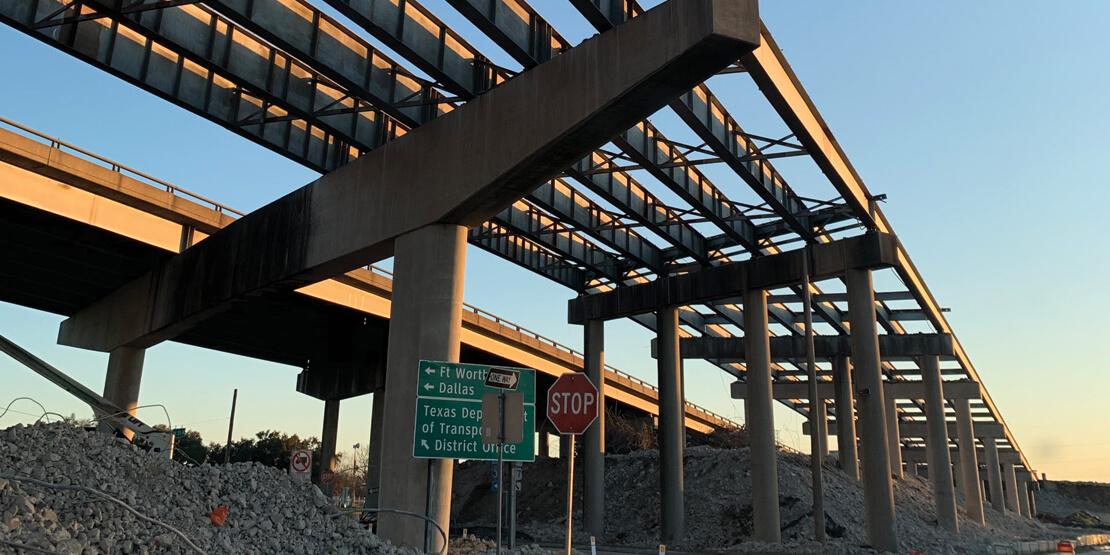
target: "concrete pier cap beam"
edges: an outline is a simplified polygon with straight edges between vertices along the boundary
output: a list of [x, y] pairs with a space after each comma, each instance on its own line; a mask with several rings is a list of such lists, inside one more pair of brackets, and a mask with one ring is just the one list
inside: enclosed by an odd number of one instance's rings
[[121, 345], [145, 347], [170, 339], [245, 297], [290, 291], [391, 256], [396, 238], [436, 222], [471, 227], [485, 221], [634, 124], [759, 46], [760, 24], [756, 0], [671, 0], [546, 62], [511, 79], [479, 97], [298, 190], [242, 218], [64, 321], [60, 329], [60, 344], [107, 352]]

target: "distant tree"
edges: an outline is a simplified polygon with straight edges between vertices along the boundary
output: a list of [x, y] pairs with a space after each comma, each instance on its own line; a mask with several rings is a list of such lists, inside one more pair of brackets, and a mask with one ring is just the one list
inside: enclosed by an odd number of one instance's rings
[[90, 428], [96, 426], [96, 421], [90, 417], [79, 418], [75, 413], [71, 413], [71, 415], [63, 418], [63, 422], [81, 428]]
[[337, 454], [337, 461], [335, 467], [335, 476], [333, 484], [333, 495], [341, 494], [344, 487], [348, 487], [352, 496], [361, 497], [365, 494], [367, 469], [369, 450], [367, 446], [363, 444], [357, 449]]
[[[292, 453], [297, 450], [306, 449], [313, 452], [313, 469], [317, 471], [319, 464], [320, 443], [317, 437], [301, 438], [295, 434], [291, 436], [274, 430], [265, 430], [256, 433], [254, 438], [243, 438], [231, 444], [231, 462], [255, 462], [265, 465], [283, 469], [289, 466]], [[207, 447], [207, 462], [211, 464], [222, 464], [225, 456], [225, 446], [217, 443], [210, 443]]]
[[[208, 450], [203, 444], [202, 436], [195, 430], [185, 431], [184, 437], [175, 438], [174, 445], [174, 459], [183, 462], [199, 465], [205, 463]], [[172, 433], [172, 430], [167, 426], [163, 424], [158, 424], [152, 427], [159, 432]]]

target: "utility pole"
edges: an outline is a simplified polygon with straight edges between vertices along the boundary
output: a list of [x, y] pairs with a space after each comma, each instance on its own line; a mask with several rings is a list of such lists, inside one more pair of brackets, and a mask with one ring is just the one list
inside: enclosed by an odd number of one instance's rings
[[233, 394], [233, 402], [231, 408], [227, 441], [225, 449], [225, 464], [229, 464], [234, 422], [237, 399], [237, 387]]

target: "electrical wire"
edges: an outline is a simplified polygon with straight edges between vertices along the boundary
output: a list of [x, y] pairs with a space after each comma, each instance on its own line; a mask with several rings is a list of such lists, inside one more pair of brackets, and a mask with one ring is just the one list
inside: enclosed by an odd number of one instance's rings
[[334, 518], [347, 514], [360, 513], [387, 513], [413, 517], [422, 519], [432, 524], [443, 538], [443, 546], [437, 554], [444, 555], [446, 552], [448, 541], [448, 536], [441, 526], [433, 519], [425, 515], [417, 513], [401, 510], [385, 508], [360, 508], [358, 509], [352, 509], [342, 510], [330, 515]]
[[30, 546], [9, 541], [0, 538], [0, 544], [7, 545], [30, 552], [40, 553], [44, 553], [50, 555], [54, 555], [58, 552], [53, 551], [49, 551], [44, 549]]
[[[47, 414], [48, 412], [43, 405], [34, 399], [29, 397], [17, 397], [10, 402], [5, 408], [3, 413], [0, 413], [0, 419], [9, 412], [10, 407], [16, 402], [20, 400], [26, 400], [30, 401], [35, 404], [43, 411], [43, 415]], [[14, 412], [19, 412], [17, 411], [11, 411]], [[39, 418], [42, 419], [41, 415]]]
[[28, 477], [11, 474], [0, 473], [0, 478], [24, 482], [52, 489], [82, 491], [110, 501], [123, 507], [141, 520], [165, 528], [179, 537], [199, 554], [206, 555], [204, 551], [197, 546], [182, 532], [176, 528], [161, 521], [145, 516], [125, 502], [98, 490], [84, 486], [76, 485], [64, 485], [47, 482]]

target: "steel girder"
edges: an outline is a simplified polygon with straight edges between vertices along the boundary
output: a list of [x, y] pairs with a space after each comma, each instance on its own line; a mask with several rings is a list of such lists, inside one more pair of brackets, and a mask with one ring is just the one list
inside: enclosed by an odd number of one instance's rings
[[309, 120], [367, 151], [378, 147], [404, 132], [404, 126], [369, 102], [355, 97], [311, 67], [289, 56], [207, 7], [197, 4], [175, 6], [126, 14], [126, 0], [81, 0], [88, 6], [103, 13], [115, 23], [124, 26], [144, 37], [160, 48], [181, 54], [189, 62], [218, 73], [224, 78], [258, 94], [263, 99], [298, 119]]
[[326, 0], [326, 2], [396, 52], [400, 53], [452, 93], [469, 99], [491, 88], [509, 77], [509, 72], [495, 65], [418, 2], [403, 0], [397, 2], [377, 0]]
[[450, 100], [434, 88], [433, 84], [417, 76], [381, 52], [361, 37], [305, 0], [203, 0], [210, 6], [237, 24], [318, 70], [329, 69], [327, 76], [350, 91], [357, 91], [361, 98], [375, 105], [409, 127], [420, 126], [451, 108], [444, 104]]
[[107, 22], [100, 14], [85, 6], [60, 0], [41, 0], [37, 2], [0, 2], [0, 18], [10, 26], [50, 45], [66, 51], [92, 65], [220, 125], [240, 135], [318, 171], [327, 171], [341, 166], [358, 156], [357, 148], [330, 130], [304, 118], [293, 117], [253, 91], [194, 61], [184, 54], [163, 48], [114, 22]]
[[510, 230], [494, 222], [486, 222], [468, 231], [468, 242], [500, 257], [529, 269], [560, 284], [579, 292], [584, 291], [589, 281], [585, 270], [567, 263], [530, 240], [514, 233]]

